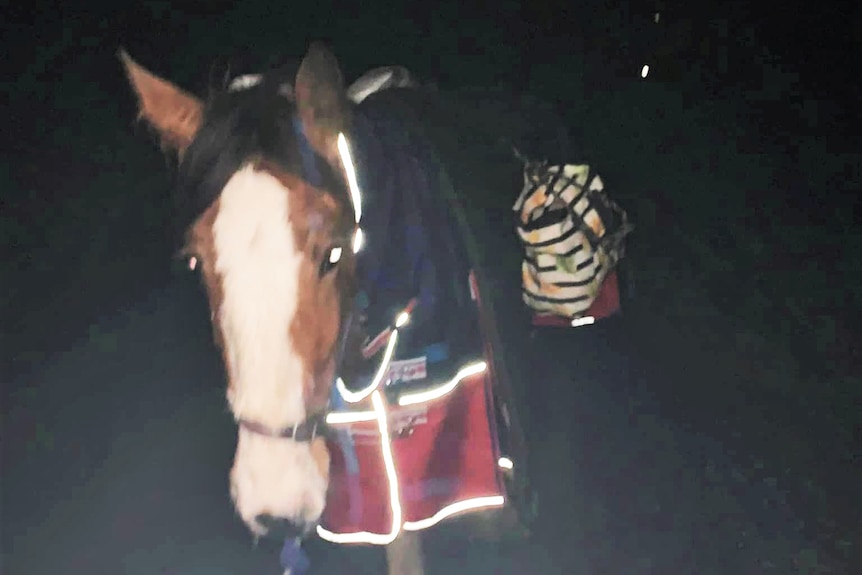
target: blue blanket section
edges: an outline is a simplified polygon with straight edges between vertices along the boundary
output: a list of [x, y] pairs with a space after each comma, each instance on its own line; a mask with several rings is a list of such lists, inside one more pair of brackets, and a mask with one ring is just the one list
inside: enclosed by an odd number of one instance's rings
[[448, 296], [444, 281], [452, 274], [448, 260], [452, 255], [443, 236], [452, 236], [446, 212], [447, 207], [440, 194], [439, 171], [429, 144], [409, 127], [391, 108], [377, 103], [372, 96], [357, 107], [351, 134], [352, 149], [363, 203], [363, 217], [360, 223], [366, 238], [365, 247], [358, 255], [357, 263], [360, 283], [368, 298], [369, 333], [375, 333], [393, 319], [399, 308], [413, 297], [419, 298], [411, 320], [412, 343], [403, 341], [400, 347], [404, 352], [417, 354], [424, 345], [445, 340], [442, 316]]
[[[454, 227], [448, 205], [441, 196], [441, 168], [429, 143], [384, 101], [378, 101], [372, 96], [356, 107], [350, 140], [362, 202], [362, 220], [360, 224], [365, 237], [364, 246], [356, 258], [360, 292], [358, 299], [368, 319], [367, 333], [377, 333], [389, 325], [410, 298], [417, 297], [418, 304], [412, 315], [410, 333], [402, 335], [398, 357], [414, 357], [423, 354], [426, 346], [449, 340], [451, 319], [458, 316], [466, 296], [466, 271], [469, 267], [453, 233]], [[299, 142], [305, 177], [314, 185], [322, 185], [319, 163], [323, 160], [313, 150], [305, 137], [301, 121], [294, 116], [293, 123]], [[439, 360], [439, 350], [428, 350], [434, 358]], [[462, 279], [463, 285], [452, 285]]]

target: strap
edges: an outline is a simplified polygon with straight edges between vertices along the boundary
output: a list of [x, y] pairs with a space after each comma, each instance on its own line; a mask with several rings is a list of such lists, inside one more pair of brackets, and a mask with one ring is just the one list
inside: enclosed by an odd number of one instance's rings
[[317, 155], [304, 133], [302, 122], [298, 115], [292, 116], [292, 123], [298, 144], [303, 166], [304, 178], [311, 184], [316, 187], [322, 187], [322, 178], [317, 161]]
[[305, 420], [297, 425], [281, 429], [274, 430], [258, 422], [240, 419], [238, 425], [253, 433], [273, 438], [292, 439], [298, 442], [309, 442], [318, 437], [326, 436], [330, 430], [326, 422], [326, 417], [325, 413], [318, 413], [310, 416]]

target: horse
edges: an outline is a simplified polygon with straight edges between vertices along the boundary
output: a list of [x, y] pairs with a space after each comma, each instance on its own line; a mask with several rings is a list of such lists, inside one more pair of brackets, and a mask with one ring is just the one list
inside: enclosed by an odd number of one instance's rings
[[[349, 123], [349, 108], [340, 71], [331, 53], [321, 45], [312, 45], [294, 79], [266, 78], [253, 87], [239, 82], [205, 102], [145, 69], [124, 52], [119, 53], [139, 102], [140, 115], [159, 135], [162, 145], [178, 155], [177, 192], [187, 230], [182, 251], [199, 266], [212, 314], [214, 331], [228, 377], [227, 400], [239, 428], [236, 452], [230, 475], [231, 498], [239, 516], [255, 536], [306, 534], [316, 525], [323, 511], [327, 491], [329, 458], [321, 430], [330, 389], [336, 373], [338, 343], [354, 293], [353, 236], [357, 225], [346, 174], [338, 148]], [[297, 138], [301, 129], [321, 170], [319, 187], [308, 183]]]
[[[326, 504], [330, 462], [326, 418], [334, 383], [361, 374], [369, 326], [356, 318], [357, 299], [362, 293], [357, 271], [357, 254], [363, 246], [363, 204], [351, 155], [363, 150], [351, 149], [358, 107], [350, 99], [336, 58], [323, 43], [312, 43], [293, 76], [284, 68], [235, 77], [204, 101], [148, 70], [122, 50], [118, 53], [138, 102], [139, 115], [157, 134], [163, 146], [178, 158], [176, 193], [177, 225], [182, 237], [181, 253], [200, 273], [210, 307], [213, 330], [227, 377], [226, 400], [238, 427], [237, 447], [230, 475], [230, 497], [238, 515], [255, 537], [304, 538], [318, 525]], [[394, 109], [424, 127], [424, 134], [448, 154], [444, 163], [460, 187], [493, 186], [502, 194], [517, 187], [521, 166], [511, 152], [510, 141], [517, 139], [522, 150], [532, 142], [559, 141], [554, 120], [535, 123], [544, 127], [528, 137], [529, 115], [498, 102], [496, 108], [484, 91], [458, 101], [441, 99], [435, 92], [412, 85], [362, 95], [362, 105], [378, 111]], [[440, 322], [441, 292], [432, 291], [416, 313], [440, 339], [476, 339], [477, 335], [458, 323]], [[451, 243], [451, 221], [437, 220], [437, 235], [425, 241], [425, 249]], [[422, 285], [440, 286], [452, 283], [445, 268], [423, 274]], [[404, 250], [388, 250], [376, 263], [384, 268], [395, 254], [411, 252], [408, 240]], [[467, 261], [456, 241], [446, 250], [454, 261]], [[469, 299], [466, 280], [451, 301]], [[503, 162], [487, 154], [492, 146], [502, 151]], [[509, 129], [494, 119], [494, 115], [510, 117]], [[388, 310], [386, 298], [377, 297], [378, 308]], [[402, 266], [414, 264], [395, 255]], [[462, 129], [443, 129], [444, 124]]]

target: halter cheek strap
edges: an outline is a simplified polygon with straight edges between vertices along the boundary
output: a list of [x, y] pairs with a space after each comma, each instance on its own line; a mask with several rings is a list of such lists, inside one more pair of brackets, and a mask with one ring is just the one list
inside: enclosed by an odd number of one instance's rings
[[292, 122], [302, 161], [304, 176], [309, 183], [316, 187], [322, 187], [323, 183], [322, 178], [317, 159], [317, 155], [305, 135], [301, 119], [296, 114], [292, 118]]
[[[304, 175], [308, 182], [316, 187], [321, 187], [323, 183], [317, 160], [317, 155], [305, 135], [302, 122], [298, 115], [294, 114], [292, 118], [292, 123], [302, 160]], [[246, 74], [234, 78], [228, 86], [228, 92], [234, 92], [247, 90], [261, 84], [264, 77], [260, 74]], [[288, 83], [279, 87], [280, 94], [292, 99], [293, 95], [293, 89]]]

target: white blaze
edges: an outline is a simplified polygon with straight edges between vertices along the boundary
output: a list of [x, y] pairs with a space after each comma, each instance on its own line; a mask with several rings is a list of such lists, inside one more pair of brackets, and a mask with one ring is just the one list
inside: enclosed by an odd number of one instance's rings
[[[246, 166], [229, 180], [219, 199], [219, 210], [213, 226], [214, 247], [216, 255], [215, 268], [222, 280], [222, 306], [218, 318], [225, 345], [227, 366], [232, 388], [228, 398], [234, 417], [256, 421], [274, 429], [295, 425], [306, 418], [303, 394], [304, 366], [291, 340], [290, 327], [296, 312], [302, 255], [295, 243], [289, 217], [289, 191], [273, 176]], [[253, 517], [263, 513], [296, 519], [316, 520], [324, 504], [326, 484], [315, 466], [308, 444], [260, 436], [240, 428], [236, 457], [231, 475], [236, 507], [243, 518], [254, 530]]]

